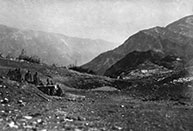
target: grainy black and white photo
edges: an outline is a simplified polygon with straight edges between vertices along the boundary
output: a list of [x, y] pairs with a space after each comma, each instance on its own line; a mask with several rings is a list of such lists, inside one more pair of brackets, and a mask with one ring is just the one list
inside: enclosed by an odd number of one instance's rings
[[0, 0], [0, 131], [193, 131], [193, 0]]

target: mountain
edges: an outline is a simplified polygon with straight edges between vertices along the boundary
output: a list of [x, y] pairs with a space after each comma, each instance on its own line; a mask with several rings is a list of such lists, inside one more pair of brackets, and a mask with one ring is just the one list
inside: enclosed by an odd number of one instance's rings
[[101, 75], [103, 75], [107, 69], [120, 60], [129, 53], [133, 51], [140, 51], [155, 50], [161, 52], [166, 55], [174, 55], [186, 58], [188, 60], [192, 58], [193, 56], [193, 26], [192, 22], [193, 20], [193, 16], [189, 16], [181, 19], [173, 23], [172, 23], [165, 27], [156, 27], [140, 31], [137, 33], [128, 38], [123, 44], [116, 48], [110, 51], [105, 52], [101, 54], [88, 63], [81, 67], [91, 69]]
[[169, 26], [166, 26], [167, 29], [180, 34], [188, 37], [193, 38], [193, 15], [189, 16], [188, 16], [181, 19], [168, 25]]
[[126, 75], [131, 73], [131, 71], [142, 69], [145, 70], [151, 70], [152, 66], [154, 70], [160, 69], [158, 68], [162, 67], [169, 70], [170, 69], [178, 68], [182, 67], [182, 59], [172, 55], [164, 56], [164, 54], [163, 53], [151, 50], [147, 50], [149, 51], [134, 51], [128, 54], [123, 58], [117, 62], [108, 69], [106, 71], [104, 75], [116, 78], [122, 74]]
[[48, 33], [39, 31], [31, 30], [22, 30], [10, 27], [4, 25], [0, 25], [0, 52], [4, 54], [5, 55], [10, 55], [14, 57], [16, 57], [20, 54], [22, 49], [26, 50], [27, 55], [32, 56], [36, 55], [37, 56], [44, 62], [49, 64], [53, 64], [54, 63], [60, 65], [78, 64], [79, 65], [83, 64], [94, 58], [94, 57], [98, 55], [102, 52], [106, 51], [115, 47], [116, 43], [112, 43], [102, 40], [95, 40], [78, 38], [74, 37], [70, 37], [60, 34], [52, 33]]
[[139, 65], [143, 63], [148, 60], [151, 61], [156, 61], [157, 59], [161, 59], [162, 55], [161, 53], [157, 53], [153, 51], [150, 50], [145, 52], [134, 51], [128, 54], [123, 58], [117, 62], [108, 69], [106, 71], [104, 75], [112, 77], [116, 77], [120, 75], [122, 72], [126, 73], [134, 69]]

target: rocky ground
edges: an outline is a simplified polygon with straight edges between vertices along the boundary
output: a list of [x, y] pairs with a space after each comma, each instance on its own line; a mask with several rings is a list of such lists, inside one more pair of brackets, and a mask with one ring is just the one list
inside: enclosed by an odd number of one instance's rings
[[[45, 65], [35, 65], [27, 63], [23, 63], [12, 61], [0, 60], [0, 70], [1, 74], [0, 79], [0, 129], [7, 131], [18, 130], [25, 131], [50, 131], [56, 130], [75, 131], [117, 131], [121, 130], [126, 131], [139, 131], [144, 130], [148, 131], [161, 130], [175, 131], [182, 130], [193, 130], [192, 119], [193, 121], [193, 105], [191, 93], [192, 86], [190, 77], [185, 78], [183, 71], [172, 73], [171, 72], [164, 76], [160, 75], [157, 77], [143, 77], [139, 80], [135, 79], [130, 80], [128, 79], [118, 80], [109, 78], [78, 73], [61, 68], [49, 67]], [[32, 72], [38, 71], [42, 80], [49, 78], [60, 84], [63, 91], [64, 92], [62, 96], [50, 96], [45, 94], [39, 90], [33, 85], [22, 81], [22, 83], [10, 80], [5, 76], [8, 69], [16, 68], [19, 67], [24, 71], [29, 68]]]
[[[166, 130], [170, 131], [183, 130], [192, 130], [193, 128], [192, 122], [193, 118], [193, 106], [191, 102], [163, 101], [144, 101], [139, 99], [135, 99], [122, 92], [79, 92], [75, 91], [71, 92], [66, 92], [65, 96], [61, 98], [53, 98], [48, 101], [38, 96], [25, 96], [24, 94], [13, 99], [9, 95], [9, 86], [3, 92], [1, 88], [0, 121], [0, 126], [1, 130], [5, 130], [9, 131], [13, 130], [30, 130], [34, 131], [39, 130], [44, 131], [51, 130], [49, 131], [57, 130], [86, 131], [84, 130], [93, 131], [107, 131], [105, 130], [113, 131], [111, 130], [120, 131], [118, 130], [132, 131], [147, 130], [145, 131], [154, 130]], [[6, 90], [8, 92], [6, 95]]]

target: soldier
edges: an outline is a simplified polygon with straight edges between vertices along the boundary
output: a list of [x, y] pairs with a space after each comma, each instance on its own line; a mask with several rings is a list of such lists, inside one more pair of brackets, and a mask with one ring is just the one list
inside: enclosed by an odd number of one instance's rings
[[28, 69], [28, 71], [25, 75], [25, 81], [30, 82], [31, 82], [32, 78], [31, 73]]
[[47, 84], [45, 85], [50, 85], [50, 82], [48, 78], [47, 78], [46, 82], [47, 80]]
[[16, 72], [16, 77], [17, 81], [22, 82], [22, 76], [21, 69], [19, 67]]
[[33, 76], [33, 83], [36, 85], [38, 85], [39, 80], [38, 79], [38, 73], [36, 72]]
[[61, 96], [62, 94], [62, 90], [58, 84], [56, 85], [57, 87], [55, 96], [56, 95], [57, 96]]
[[7, 75], [9, 79], [12, 79], [12, 74], [13, 74], [11, 70], [12, 69], [9, 69]]
[[50, 90], [49, 95], [53, 96], [52, 95], [54, 94], [54, 90], [55, 90], [54, 86], [49, 86], [49, 92]]
[[51, 79], [50, 81], [50, 85], [54, 85], [53, 81]]
[[22, 76], [20, 70], [20, 68], [16, 68], [13, 72], [12, 70], [12, 80], [13, 80], [21, 82]]

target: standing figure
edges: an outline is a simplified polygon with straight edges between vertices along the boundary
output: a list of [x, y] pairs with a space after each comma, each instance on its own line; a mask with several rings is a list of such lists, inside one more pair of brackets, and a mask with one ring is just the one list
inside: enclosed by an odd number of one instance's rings
[[19, 67], [16, 74], [17, 81], [22, 82], [22, 76], [21, 69]]
[[7, 74], [8, 77], [11, 81], [13, 77], [13, 70], [12, 72], [10, 68]]
[[24, 78], [26, 82], [32, 82], [32, 78], [31, 73], [28, 69], [28, 71], [25, 75], [25, 78]]
[[50, 85], [50, 82], [48, 77], [46, 81], [47, 81], [47, 84], [45, 85]]
[[33, 76], [33, 83], [36, 85], [38, 85], [39, 81], [38, 77], [38, 73], [36, 72]]
[[50, 81], [50, 85], [54, 85], [53, 81], [51, 79]]
[[60, 96], [64, 93], [63, 92], [59, 85], [57, 83], [56, 87], [57, 86], [56, 94], [54, 95], [58, 96]]

